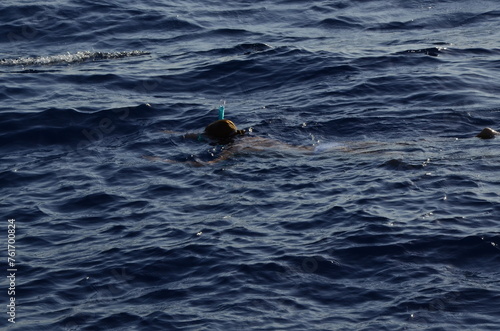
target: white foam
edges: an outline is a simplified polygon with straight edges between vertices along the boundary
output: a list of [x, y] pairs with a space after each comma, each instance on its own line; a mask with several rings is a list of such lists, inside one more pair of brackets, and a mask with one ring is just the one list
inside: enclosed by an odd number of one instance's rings
[[136, 51], [120, 52], [99, 52], [81, 51], [74, 53], [69, 53], [58, 55], [34, 57], [22, 57], [15, 59], [0, 59], [0, 65], [9, 65], [13, 66], [18, 65], [26, 66], [31, 65], [43, 65], [66, 64], [77, 63], [87, 61], [93, 61], [109, 59], [116, 59], [151, 54], [148, 52], [134, 50]]
[[346, 145], [342, 143], [334, 142], [329, 142], [325, 143], [322, 143], [317, 145], [314, 150], [314, 153], [321, 153], [335, 149], [341, 149], [346, 147]]

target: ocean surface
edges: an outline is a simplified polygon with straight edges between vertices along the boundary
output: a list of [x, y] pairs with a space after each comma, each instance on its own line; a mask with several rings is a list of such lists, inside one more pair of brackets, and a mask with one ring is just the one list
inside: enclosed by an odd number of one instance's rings
[[[485, 127], [500, 129], [500, 3], [496, 0], [467, 0], [199, 1], [49, 0], [45, 1], [5, 0], [0, 4], [0, 209], [2, 330], [499, 330], [500, 318], [500, 139], [480, 140], [474, 136]], [[257, 141], [274, 141], [264, 146], [216, 145], [184, 138], [184, 133], [199, 133], [217, 117], [217, 107], [225, 103], [226, 116]]]

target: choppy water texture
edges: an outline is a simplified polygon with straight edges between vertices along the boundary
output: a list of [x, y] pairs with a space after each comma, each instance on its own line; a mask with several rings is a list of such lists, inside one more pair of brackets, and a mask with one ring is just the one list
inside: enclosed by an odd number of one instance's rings
[[[0, 167], [2, 237], [7, 239], [7, 219], [16, 219], [16, 324], [7, 322], [7, 264], [2, 262], [2, 326], [12, 330], [355, 330], [497, 330], [500, 320], [500, 256], [499, 139], [484, 141], [473, 137], [484, 127], [500, 128], [500, 45], [498, 1], [375, 0], [371, 1], [137, 1], [105, 0], [27, 2], [7, 0], [0, 5]], [[178, 132], [199, 132], [216, 117], [219, 100], [226, 100], [226, 116], [243, 128], [252, 128], [252, 135], [282, 142], [272, 148], [241, 149], [225, 161], [213, 162], [229, 148], [185, 139]], [[2, 239], [2, 256], [6, 262], [6, 241]], [[289, 145], [308, 147], [290, 150]]]

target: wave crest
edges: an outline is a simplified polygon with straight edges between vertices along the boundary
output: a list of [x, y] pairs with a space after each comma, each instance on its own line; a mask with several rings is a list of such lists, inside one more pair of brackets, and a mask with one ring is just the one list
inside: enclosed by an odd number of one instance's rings
[[80, 51], [73, 54], [69, 52], [65, 54], [49, 56], [29, 57], [22, 57], [14, 59], [0, 59], [0, 65], [16, 66], [19, 65], [25, 66], [34, 65], [45, 65], [64, 64], [79, 63], [89, 61], [94, 61], [125, 58], [128, 57], [141, 56], [150, 54], [149, 52], [134, 50], [135, 51], [111, 52], [102, 52]]

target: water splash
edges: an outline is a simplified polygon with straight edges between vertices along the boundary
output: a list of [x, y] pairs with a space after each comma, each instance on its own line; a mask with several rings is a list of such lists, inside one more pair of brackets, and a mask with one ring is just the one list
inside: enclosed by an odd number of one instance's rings
[[79, 63], [89, 61], [94, 61], [125, 58], [128, 57], [141, 56], [150, 54], [149, 52], [134, 50], [135, 51], [113, 52], [98, 52], [82, 51], [75, 53], [70, 53], [50, 56], [30, 57], [22, 57], [14, 59], [0, 59], [0, 65], [12, 66], [23, 65], [21, 66], [38, 65], [43, 65], [66, 64]]

